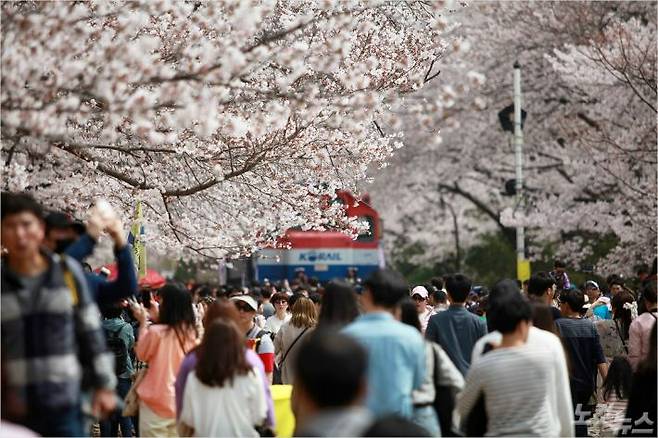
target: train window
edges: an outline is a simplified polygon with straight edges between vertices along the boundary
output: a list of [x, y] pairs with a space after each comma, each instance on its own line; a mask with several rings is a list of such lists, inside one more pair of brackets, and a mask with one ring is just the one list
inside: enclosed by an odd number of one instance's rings
[[357, 237], [357, 241], [362, 242], [370, 242], [375, 240], [375, 225], [374, 218], [370, 216], [361, 216], [358, 220], [365, 220], [368, 224], [368, 231], [361, 234]]

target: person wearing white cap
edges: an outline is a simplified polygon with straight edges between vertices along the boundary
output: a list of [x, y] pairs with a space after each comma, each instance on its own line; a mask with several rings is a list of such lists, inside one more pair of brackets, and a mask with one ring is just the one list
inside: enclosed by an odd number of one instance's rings
[[595, 281], [589, 280], [585, 284], [585, 291], [591, 305], [587, 312], [586, 316], [595, 320], [603, 319], [604, 320], [612, 319], [611, 304], [611, 299], [602, 295], [598, 284]]
[[422, 332], [424, 336], [429, 320], [433, 313], [433, 308], [428, 305], [428, 300], [429, 294], [427, 290], [424, 286], [417, 286], [412, 290], [411, 295], [412, 299], [415, 301], [421, 326]]
[[230, 298], [240, 313], [240, 322], [239, 327], [242, 332], [246, 334], [247, 347], [253, 349], [258, 355], [263, 363], [267, 378], [271, 383], [274, 366], [274, 345], [269, 333], [256, 325], [255, 320], [258, 305], [255, 299], [248, 295], [240, 295]]

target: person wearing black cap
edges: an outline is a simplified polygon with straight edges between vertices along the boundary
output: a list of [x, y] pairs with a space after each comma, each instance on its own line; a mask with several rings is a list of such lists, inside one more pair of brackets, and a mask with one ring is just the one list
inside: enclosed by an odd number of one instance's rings
[[92, 297], [101, 305], [110, 305], [118, 301], [134, 295], [137, 291], [137, 280], [131, 252], [125, 237], [121, 220], [112, 211], [108, 220], [104, 220], [97, 207], [93, 207], [90, 211], [86, 226], [80, 222], [74, 220], [67, 214], [60, 212], [52, 212], [45, 218], [46, 226], [46, 235], [44, 241], [44, 245], [53, 252], [70, 256], [81, 263], [92, 254], [102, 231], [106, 231], [113, 241], [118, 274], [116, 280], [108, 281], [103, 277], [93, 273], [85, 273]]
[[[76, 242], [80, 236], [84, 235], [87, 231], [87, 227], [80, 221], [75, 220], [68, 214], [61, 212], [51, 212], [45, 217], [46, 231], [46, 235], [44, 241], [44, 245], [54, 252], [60, 254], [64, 253], [66, 249]], [[100, 235], [100, 229], [94, 225], [89, 226], [90, 232], [95, 234], [96, 241]]]

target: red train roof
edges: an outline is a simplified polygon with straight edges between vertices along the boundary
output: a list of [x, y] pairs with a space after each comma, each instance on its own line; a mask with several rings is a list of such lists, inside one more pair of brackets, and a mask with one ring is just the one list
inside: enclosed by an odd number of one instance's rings
[[283, 238], [279, 239], [280, 245], [290, 244], [292, 248], [378, 248], [378, 241], [375, 239], [368, 241], [362, 241], [354, 240], [344, 233], [337, 231], [312, 231], [288, 230]]
[[351, 217], [356, 216], [363, 216], [368, 215], [374, 217], [378, 217], [378, 212], [369, 205], [370, 201], [369, 195], [365, 194], [363, 195], [361, 200], [357, 200], [349, 191], [337, 191], [336, 196], [346, 205], [347, 215]]
[[344, 204], [346, 211], [348, 217], [371, 217], [372, 219], [374, 238], [366, 240], [355, 240], [343, 233], [338, 231], [304, 231], [297, 229], [288, 229], [283, 237], [279, 238], [276, 246], [282, 248], [289, 245], [293, 248], [378, 248], [378, 240], [381, 234], [379, 218], [378, 212], [369, 205], [369, 195], [364, 195], [361, 200], [357, 200], [349, 191], [337, 191], [336, 196]]

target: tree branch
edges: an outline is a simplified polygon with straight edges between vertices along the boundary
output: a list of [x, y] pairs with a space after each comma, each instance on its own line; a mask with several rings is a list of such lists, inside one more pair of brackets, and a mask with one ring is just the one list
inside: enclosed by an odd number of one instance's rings
[[491, 220], [495, 222], [502, 233], [510, 245], [515, 246], [516, 236], [515, 232], [512, 228], [506, 227], [500, 221], [499, 213], [494, 211], [481, 200], [476, 197], [471, 193], [464, 190], [455, 182], [453, 185], [449, 185], [441, 183], [437, 186], [439, 191], [445, 190], [451, 193], [459, 195], [468, 200], [480, 210], [488, 216]]

